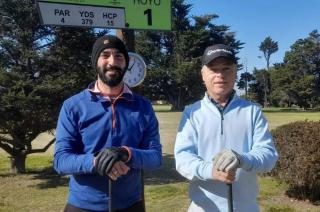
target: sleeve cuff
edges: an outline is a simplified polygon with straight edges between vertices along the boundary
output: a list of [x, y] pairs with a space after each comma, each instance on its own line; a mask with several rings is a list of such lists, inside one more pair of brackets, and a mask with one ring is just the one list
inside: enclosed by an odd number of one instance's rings
[[250, 171], [252, 168], [252, 163], [250, 159], [250, 155], [248, 154], [243, 154], [239, 155], [240, 157], [240, 168], [242, 168], [247, 171]]
[[132, 154], [131, 149], [130, 148], [126, 146], [122, 146], [122, 148], [123, 148], [127, 151], [128, 155], [128, 158], [126, 162], [125, 160], [125, 163], [129, 162], [131, 160]]
[[203, 170], [203, 178], [206, 180], [212, 180], [213, 178], [212, 172], [213, 170], [213, 163], [206, 163]]
[[85, 160], [87, 161], [86, 164], [87, 169], [90, 170], [91, 173], [95, 172], [95, 158], [93, 154], [91, 154], [90, 156], [89, 154], [89, 159]]

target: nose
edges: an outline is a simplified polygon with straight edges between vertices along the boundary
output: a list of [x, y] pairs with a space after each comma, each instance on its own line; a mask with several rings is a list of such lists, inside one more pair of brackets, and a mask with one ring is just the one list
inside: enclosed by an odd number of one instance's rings
[[221, 78], [222, 77], [226, 76], [225, 75], [224, 71], [220, 70], [216, 72], [216, 76]]
[[115, 59], [116, 59], [114, 55], [115, 54], [111, 54], [108, 59], [108, 64], [113, 65], [115, 64]]

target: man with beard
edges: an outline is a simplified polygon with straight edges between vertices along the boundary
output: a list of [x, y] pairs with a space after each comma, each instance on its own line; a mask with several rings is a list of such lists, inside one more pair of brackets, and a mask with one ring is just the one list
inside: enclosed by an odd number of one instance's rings
[[112, 187], [112, 206], [119, 212], [144, 212], [141, 190], [141, 169], [152, 169], [160, 167], [162, 156], [158, 123], [150, 102], [138, 95], [133, 93], [123, 81], [124, 74], [127, 69], [129, 61], [128, 53], [123, 42], [115, 36], [106, 35], [97, 39], [92, 50], [92, 66], [97, 75], [97, 80], [89, 85], [87, 89], [66, 100], [63, 104], [59, 117], [56, 132], [56, 140], [54, 158], [54, 168], [58, 173], [70, 175], [68, 203], [63, 210], [67, 212], [107, 211], [109, 206], [108, 179], [113, 180]]

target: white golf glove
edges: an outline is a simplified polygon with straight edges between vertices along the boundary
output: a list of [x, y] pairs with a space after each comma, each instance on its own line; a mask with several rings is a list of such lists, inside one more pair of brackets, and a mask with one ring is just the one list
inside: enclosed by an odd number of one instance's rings
[[213, 159], [213, 163], [214, 167], [216, 170], [226, 172], [235, 170], [240, 167], [240, 155], [236, 152], [232, 150], [223, 150], [223, 151], [217, 154]]

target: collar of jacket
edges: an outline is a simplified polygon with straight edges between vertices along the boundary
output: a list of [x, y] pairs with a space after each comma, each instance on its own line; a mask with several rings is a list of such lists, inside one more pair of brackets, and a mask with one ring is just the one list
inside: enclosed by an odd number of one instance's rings
[[[95, 90], [96, 81], [95, 81], [93, 82], [92, 82], [88, 85], [87, 90], [90, 94], [91, 95], [91, 99], [92, 101], [101, 102], [110, 102], [113, 100], [109, 98], [107, 98], [100, 93], [100, 92]], [[132, 100], [133, 96], [133, 93], [126, 84], [124, 84], [124, 88], [122, 92], [118, 98], [117, 96], [117, 99], [121, 99]]]
[[236, 92], [234, 91], [236, 90], [233, 90], [230, 95], [228, 99], [227, 103], [224, 107], [217, 102], [211, 97], [209, 95], [207, 92], [205, 94], [210, 101], [216, 106], [221, 113], [224, 111], [224, 110], [229, 104], [234, 97]]

